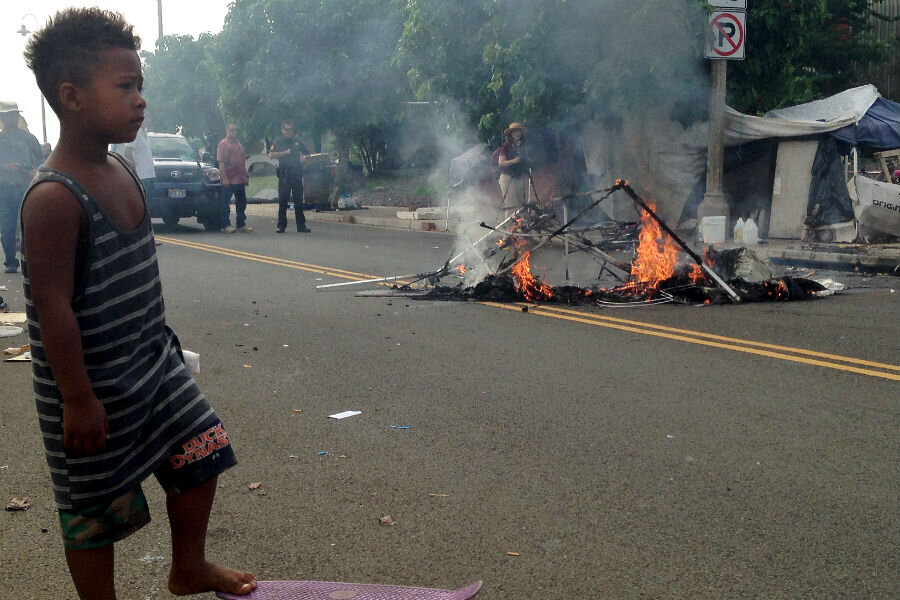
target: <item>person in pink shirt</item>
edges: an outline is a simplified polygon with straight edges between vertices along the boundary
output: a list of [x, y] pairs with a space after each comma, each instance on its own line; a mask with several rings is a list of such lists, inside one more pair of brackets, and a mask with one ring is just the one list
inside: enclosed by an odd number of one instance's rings
[[[245, 162], [245, 152], [243, 146], [237, 139], [238, 128], [234, 123], [229, 123], [226, 127], [226, 137], [217, 144], [217, 159], [221, 175], [222, 231], [229, 233], [238, 232], [249, 232], [253, 229], [246, 225], [246, 207], [247, 203], [246, 186], [249, 180]], [[230, 204], [233, 196], [235, 203], [235, 227], [231, 227], [230, 216]]]

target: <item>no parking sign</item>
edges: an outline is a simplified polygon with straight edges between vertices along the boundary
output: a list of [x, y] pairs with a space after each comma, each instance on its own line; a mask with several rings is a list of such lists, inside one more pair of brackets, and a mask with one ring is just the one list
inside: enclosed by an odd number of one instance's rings
[[[715, 11], [710, 16], [710, 32], [707, 40], [706, 57], [710, 59], [727, 60], [743, 60], [745, 56], [746, 24], [746, 13], [741, 11], [728, 10], [726, 11]], [[734, 2], [736, 6], [740, 2]]]

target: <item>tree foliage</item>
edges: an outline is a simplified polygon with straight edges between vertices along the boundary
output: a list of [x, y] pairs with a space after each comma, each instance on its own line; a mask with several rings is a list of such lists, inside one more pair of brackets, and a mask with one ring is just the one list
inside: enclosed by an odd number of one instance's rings
[[253, 135], [277, 136], [280, 120], [292, 119], [300, 129], [312, 133], [315, 145], [325, 132], [333, 133], [345, 152], [350, 143], [364, 140], [371, 148], [380, 133], [394, 124], [400, 116], [400, 100], [405, 88], [405, 76], [390, 62], [403, 24], [397, 10], [378, 0], [239, 0], [233, 4], [219, 41], [216, 62], [221, 84], [223, 110]]
[[[705, 116], [708, 98], [708, 62], [703, 57], [709, 5], [701, 0], [341, 0], [234, 0], [221, 33], [215, 36], [168, 36], [146, 60], [146, 87], [155, 129], [183, 128], [186, 135], [218, 140], [225, 121], [236, 121], [245, 140], [277, 137], [281, 119], [293, 119], [314, 147], [325, 132], [332, 132], [345, 157], [351, 144], [356, 144], [372, 172], [389, 151], [404, 113], [403, 101], [412, 98], [430, 103], [452, 131], [478, 131], [483, 140], [496, 141], [507, 122], [524, 120], [557, 127], [577, 126], [587, 120], [602, 119], [614, 125], [622, 116], [664, 112], [686, 124]], [[753, 0], [748, 9], [747, 59], [729, 64], [729, 104], [742, 111], [754, 113], [814, 99], [860, 83], [860, 65], [881, 58], [885, 44], [871, 37], [869, 15], [885, 0]]]
[[202, 34], [196, 39], [190, 36], [165, 36], [160, 41], [156, 53], [145, 55], [144, 73], [145, 77], [144, 94], [147, 100], [150, 114], [151, 130], [173, 132], [180, 129], [185, 136], [203, 139], [207, 149], [214, 152], [217, 143], [224, 135], [224, 121], [219, 105], [219, 80], [210, 58], [217, 38], [209, 34]]
[[748, 12], [747, 59], [729, 66], [729, 100], [734, 107], [745, 112], [758, 113], [784, 106], [811, 101], [867, 82], [861, 79], [861, 64], [883, 61], [887, 44], [871, 36], [871, 17], [883, 0], [753, 0]]

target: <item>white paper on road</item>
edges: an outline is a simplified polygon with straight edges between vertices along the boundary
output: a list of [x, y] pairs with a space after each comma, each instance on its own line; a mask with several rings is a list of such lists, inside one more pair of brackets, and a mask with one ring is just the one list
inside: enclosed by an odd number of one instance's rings
[[343, 419], [349, 417], [361, 414], [363, 411], [357, 411], [349, 410], [345, 411], [331, 415], [329, 415], [329, 418], [339, 419]]

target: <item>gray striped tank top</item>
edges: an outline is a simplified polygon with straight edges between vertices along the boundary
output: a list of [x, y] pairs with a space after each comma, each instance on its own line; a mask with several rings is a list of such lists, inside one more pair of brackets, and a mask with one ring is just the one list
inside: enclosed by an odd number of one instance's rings
[[145, 216], [135, 231], [121, 231], [85, 189], [63, 173], [42, 167], [31, 186], [50, 181], [65, 185], [82, 204], [90, 230], [83, 275], [77, 283], [72, 304], [81, 333], [84, 359], [94, 393], [106, 409], [109, 422], [109, 437], [105, 451], [92, 456], [77, 455], [63, 447], [62, 429], [64, 405], [42, 344], [40, 317], [32, 303], [27, 261], [23, 261], [24, 289], [32, 359], [34, 394], [56, 503], [60, 509], [73, 510], [109, 501], [129, 490], [158, 469], [193, 434], [219, 422], [217, 417], [183, 363], [177, 337], [166, 325], [155, 243], [145, 202]]

